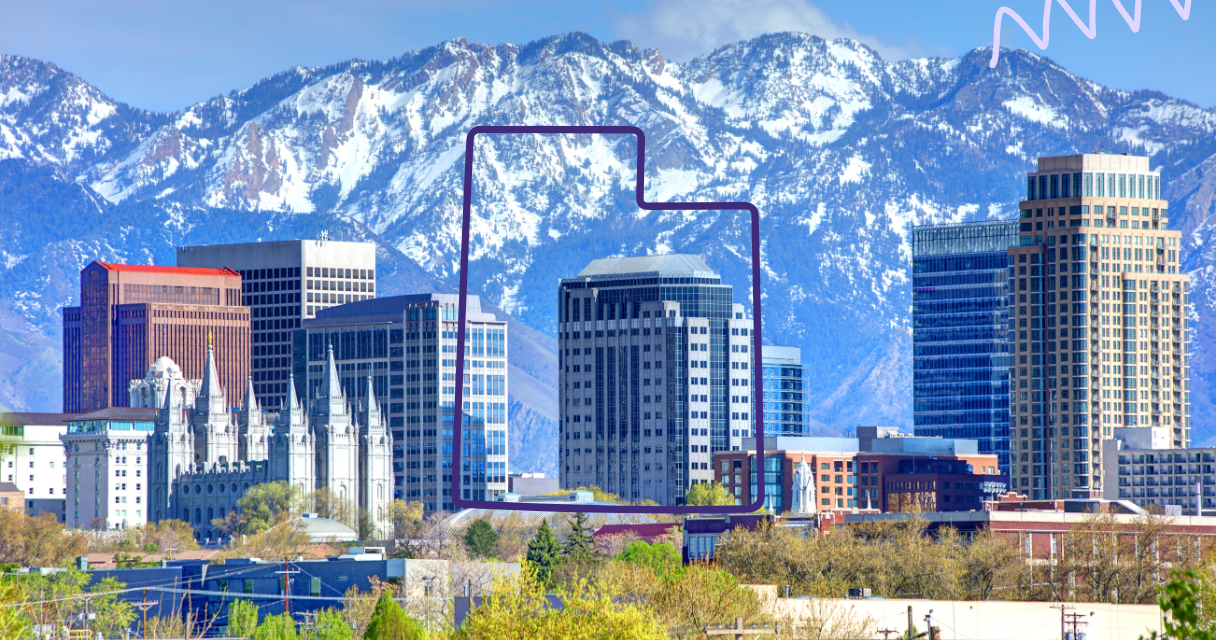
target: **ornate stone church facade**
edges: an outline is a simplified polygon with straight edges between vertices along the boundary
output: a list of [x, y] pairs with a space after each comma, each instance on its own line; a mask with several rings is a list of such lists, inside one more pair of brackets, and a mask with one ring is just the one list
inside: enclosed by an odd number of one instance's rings
[[392, 441], [383, 413], [375, 398], [370, 377], [363, 398], [348, 398], [341, 388], [332, 348], [329, 352], [323, 381], [306, 411], [299, 398], [293, 378], [288, 380], [287, 393], [276, 419], [260, 410], [251, 380], [245, 392], [245, 404], [238, 412], [229, 409], [219, 378], [213, 352], [209, 346], [203, 380], [193, 398], [185, 386], [170, 386], [171, 392], [164, 394], [149, 446], [149, 520], [179, 519], [191, 524], [200, 540], [218, 540], [223, 534], [211, 521], [237, 511], [237, 501], [255, 484], [286, 481], [306, 496], [316, 489], [328, 488], [331, 498], [368, 512], [380, 536], [388, 528], [386, 513], [393, 494]]

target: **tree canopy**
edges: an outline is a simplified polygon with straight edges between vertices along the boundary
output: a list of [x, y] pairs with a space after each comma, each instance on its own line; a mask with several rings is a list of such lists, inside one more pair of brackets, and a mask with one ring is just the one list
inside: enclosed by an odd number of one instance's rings
[[704, 483], [693, 485], [685, 494], [685, 505], [690, 506], [720, 506], [735, 505], [734, 498], [723, 485], [716, 483]]

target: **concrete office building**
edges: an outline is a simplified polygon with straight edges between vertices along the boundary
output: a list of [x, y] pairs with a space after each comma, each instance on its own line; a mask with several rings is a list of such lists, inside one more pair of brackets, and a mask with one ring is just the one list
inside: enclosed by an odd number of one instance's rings
[[66, 523], [69, 528], [124, 528], [142, 525], [148, 521], [147, 489], [148, 479], [148, 437], [152, 434], [157, 414], [157, 409], [115, 407], [76, 416], [69, 420], [67, 432], [60, 437], [66, 458], [68, 476], [67, 491]]
[[252, 370], [254, 388], [268, 410], [277, 410], [287, 393], [286, 383], [291, 362], [291, 332], [300, 328], [302, 320], [314, 317], [317, 311], [334, 306], [375, 297], [376, 285], [375, 244], [366, 242], [342, 242], [319, 239], [182, 247], [177, 249], [177, 264], [181, 267], [231, 268], [241, 274], [244, 281], [242, 303], [252, 309]]
[[805, 403], [806, 367], [802, 364], [799, 347], [773, 346], [764, 345], [762, 349], [762, 375], [764, 411], [764, 435], [803, 436], [809, 435], [809, 419]]
[[1036, 499], [1069, 497], [1074, 489], [1104, 490], [1101, 442], [1120, 427], [1145, 427], [1160, 431], [1174, 448], [1186, 447], [1190, 441], [1189, 368], [1189, 278], [1180, 271], [1180, 232], [1167, 230], [1168, 203], [1161, 199], [1161, 180], [1145, 156], [1086, 154], [1040, 158], [1036, 170], [1028, 174], [1026, 199], [1020, 203], [1019, 247], [1009, 249], [1010, 331], [1014, 359], [1010, 369], [1011, 473], [1015, 489]]
[[488, 500], [507, 492], [508, 384], [507, 323], [481, 310], [479, 297], [467, 297], [465, 368], [461, 468], [453, 470], [453, 446], [458, 296], [450, 294], [419, 294], [355, 302], [319, 312], [316, 318], [304, 322], [295, 346], [295, 377], [311, 403], [323, 380], [327, 350], [332, 346], [340, 384], [345, 393], [361, 392], [370, 375], [376, 400], [385, 408], [393, 443], [393, 472], [397, 498], [424, 503], [424, 512], [452, 511], [451, 476], [458, 474], [463, 499]]
[[696, 255], [673, 255], [595, 259], [575, 277], [562, 279], [558, 288], [559, 344], [559, 471], [563, 488], [596, 485], [631, 501], [649, 499], [663, 505], [680, 505], [690, 485], [713, 481], [713, 452], [733, 450], [752, 434], [752, 323], [741, 304], [733, 304], [733, 290]]
[[7, 450], [0, 458], [0, 481], [14, 483], [24, 494], [25, 511], [31, 515], [46, 513], [54, 515], [61, 522], [65, 521], [66, 478], [65, 451], [59, 437], [67, 431], [70, 414], [50, 413], [0, 413], [0, 442]]
[[980, 452], [998, 455], [1003, 474], [1009, 471], [1009, 372], [1010, 360], [1007, 249], [1018, 245], [1018, 220], [917, 226], [912, 231], [913, 281], [913, 370], [914, 434], [927, 437], [962, 438], [978, 440]]
[[[63, 388], [65, 413], [85, 413], [128, 404], [130, 380], [143, 379], [149, 366], [158, 358], [166, 355], [179, 364], [186, 378], [201, 378], [209, 338], [227, 362], [220, 374], [225, 383], [234, 384], [245, 379], [249, 360], [250, 310], [241, 305], [241, 277], [229, 269], [204, 269], [99, 263], [94, 261], [81, 270], [81, 306], [63, 309]], [[243, 396], [243, 389], [233, 399], [239, 402]]]

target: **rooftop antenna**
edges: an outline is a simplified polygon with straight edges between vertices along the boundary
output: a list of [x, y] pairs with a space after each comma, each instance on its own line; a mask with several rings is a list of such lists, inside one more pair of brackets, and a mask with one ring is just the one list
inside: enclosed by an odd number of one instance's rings
[[1093, 146], [1092, 153], [1095, 154], [1100, 154], [1104, 153], [1104, 149], [1102, 145], [1101, 144], [1097, 144]]
[[329, 241], [329, 234], [328, 230], [321, 230], [318, 236], [318, 241], [322, 243]]

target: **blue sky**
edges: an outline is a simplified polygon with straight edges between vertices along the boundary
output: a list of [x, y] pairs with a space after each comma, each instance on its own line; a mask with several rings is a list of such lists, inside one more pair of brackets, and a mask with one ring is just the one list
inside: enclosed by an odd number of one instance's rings
[[[294, 65], [320, 66], [352, 58], [383, 59], [457, 37], [481, 43], [523, 42], [563, 32], [583, 30], [602, 40], [629, 39], [642, 47], [658, 47], [668, 59], [681, 61], [733, 41], [767, 32], [797, 30], [828, 37], [857, 37], [889, 57], [951, 56], [991, 44], [996, 10], [1009, 5], [1037, 31], [1042, 27], [1043, 0], [732, 0], [617, 0], [610, 2], [539, 0], [396, 0], [326, 0], [170, 2], [163, 0], [9, 0], [0, 19], [0, 51], [51, 61], [93, 83], [115, 99], [150, 110], [173, 110], [236, 89]], [[1050, 45], [1043, 53], [1012, 20], [1005, 19], [1001, 44], [1042, 53], [1073, 72], [1116, 89], [1157, 89], [1208, 108], [1216, 106], [1216, 10], [1210, 2], [1195, 2], [1188, 21], [1183, 21], [1168, 0], [1145, 1], [1139, 33], [1132, 33], [1111, 0], [1097, 0], [1097, 38], [1086, 38], [1057, 4], [1053, 7]], [[1089, 15], [1087, 0], [1068, 0], [1084, 19]], [[1137, 0], [1123, 0], [1130, 13]]]

